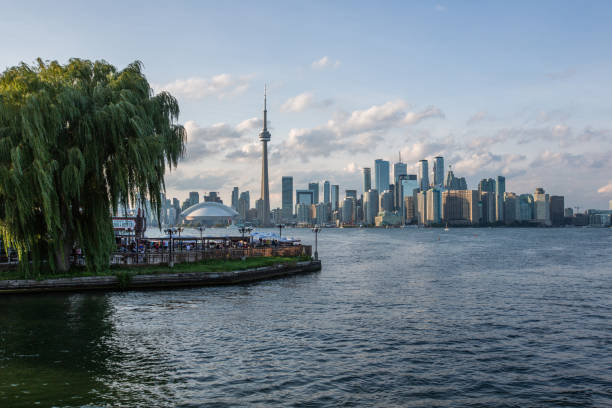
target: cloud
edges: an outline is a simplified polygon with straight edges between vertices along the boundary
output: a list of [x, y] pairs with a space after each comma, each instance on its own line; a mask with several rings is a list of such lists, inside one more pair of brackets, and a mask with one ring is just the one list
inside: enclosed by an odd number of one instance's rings
[[598, 193], [603, 194], [612, 194], [612, 181], [610, 181], [607, 185], [603, 186], [597, 190]]
[[468, 119], [467, 124], [470, 125], [480, 122], [488, 118], [488, 115], [486, 111], [480, 111], [478, 112], [477, 112]]
[[163, 85], [152, 85], [157, 92], [166, 91], [177, 97], [183, 97], [187, 99], [202, 99], [209, 96], [214, 96], [220, 99], [231, 96], [241, 94], [249, 88], [252, 75], [235, 76], [230, 74], [220, 74], [210, 78], [194, 77], [186, 79], [179, 79]]
[[188, 162], [196, 160], [222, 152], [237, 148], [245, 139], [262, 126], [262, 120], [257, 118], [251, 118], [241, 122], [235, 126], [230, 125], [226, 123], [219, 123], [205, 127], [201, 127], [194, 121], [189, 121], [184, 124], [187, 134], [186, 155], [183, 161]]
[[300, 112], [313, 107], [320, 108], [324, 108], [329, 106], [333, 104], [333, 100], [328, 99], [321, 101], [316, 101], [315, 96], [313, 92], [304, 92], [300, 94], [290, 98], [281, 106], [281, 111], [288, 112]]
[[408, 112], [405, 117], [403, 121], [405, 124], [412, 125], [418, 123], [423, 120], [429, 118], [444, 118], [445, 116], [443, 112], [439, 108], [435, 107], [429, 107], [424, 110], [420, 112]]
[[340, 66], [340, 62], [339, 60], [333, 61], [327, 56], [322, 57], [322, 58], [311, 63], [311, 68], [319, 70], [327, 68], [332, 68], [330, 67], [336, 68]]

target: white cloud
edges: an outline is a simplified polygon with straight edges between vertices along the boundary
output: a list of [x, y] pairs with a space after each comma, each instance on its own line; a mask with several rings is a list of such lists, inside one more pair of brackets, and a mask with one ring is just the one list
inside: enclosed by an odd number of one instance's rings
[[612, 194], [612, 180], [611, 182], [604, 186], [603, 186], [597, 190], [598, 193], [603, 194]]
[[312, 106], [314, 102], [314, 93], [310, 92], [304, 92], [289, 99], [281, 106], [281, 110], [285, 112], [300, 112]]
[[468, 119], [467, 124], [470, 125], [480, 122], [488, 118], [488, 115], [486, 111], [480, 111], [478, 112], [477, 112]]
[[330, 67], [336, 68], [340, 66], [340, 60], [332, 61], [328, 56], [324, 56], [324, 57], [311, 63], [311, 67], [314, 69], [319, 69], [332, 68]]
[[224, 73], [208, 78], [194, 77], [186, 79], [178, 79], [173, 82], [162, 85], [152, 85], [157, 92], [166, 91], [177, 97], [183, 97], [189, 99], [202, 99], [209, 96], [214, 96], [218, 98], [223, 98], [235, 95], [241, 94], [249, 88], [252, 75], [236, 76]]

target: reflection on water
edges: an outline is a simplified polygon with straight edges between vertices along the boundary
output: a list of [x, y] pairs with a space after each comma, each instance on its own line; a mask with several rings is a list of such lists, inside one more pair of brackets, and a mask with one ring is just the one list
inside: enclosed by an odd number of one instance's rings
[[[607, 229], [480, 229], [422, 230], [392, 230], [324, 230], [319, 237], [319, 251], [325, 265], [321, 273], [247, 285], [177, 290], [97, 294], [0, 297], [0, 406], [30, 406], [36, 403], [60, 406], [106, 405], [113, 406], [197, 406], [206, 403], [221, 406], [252, 404], [285, 406], [289, 405], [516, 406], [603, 406], [612, 404], [612, 295], [612, 279], [609, 266], [612, 235]], [[310, 230], [288, 230], [283, 232], [312, 242]], [[206, 231], [215, 236], [225, 231]]]

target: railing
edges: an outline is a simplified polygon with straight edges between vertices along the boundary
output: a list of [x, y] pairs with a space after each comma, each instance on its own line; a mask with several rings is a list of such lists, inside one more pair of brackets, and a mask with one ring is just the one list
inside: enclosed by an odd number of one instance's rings
[[306, 245], [298, 245], [300, 246], [280, 247], [229, 248], [199, 249], [193, 249], [189, 250], [176, 248], [171, 252], [167, 249], [150, 250], [146, 249], [138, 253], [126, 252], [116, 252], [111, 255], [110, 263], [114, 265], [128, 264], [133, 265], [153, 265], [167, 263], [171, 260], [175, 263], [192, 262], [197, 262], [205, 260], [220, 259], [240, 259], [244, 257], [287, 257], [312, 256], [312, 246]]

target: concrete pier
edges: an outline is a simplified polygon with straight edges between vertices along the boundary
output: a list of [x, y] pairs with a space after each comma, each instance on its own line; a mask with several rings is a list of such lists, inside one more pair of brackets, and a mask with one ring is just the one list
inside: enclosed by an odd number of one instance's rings
[[95, 290], [126, 290], [149, 289], [166, 289], [171, 288], [238, 284], [282, 277], [318, 271], [321, 269], [321, 261], [312, 260], [288, 264], [283, 263], [267, 267], [262, 267], [250, 269], [225, 272], [203, 272], [175, 273], [144, 275], [108, 276], [80, 277], [39, 280], [6, 280], [0, 281], [0, 294], [59, 292], [77, 292]]

